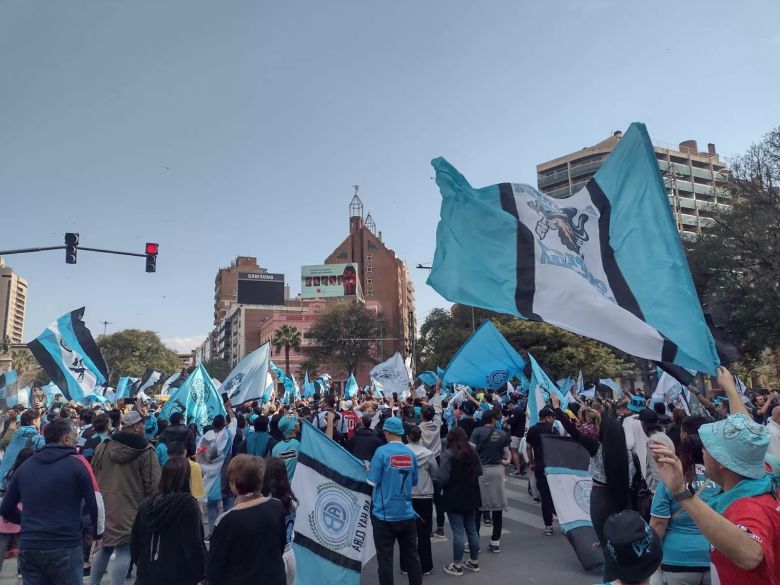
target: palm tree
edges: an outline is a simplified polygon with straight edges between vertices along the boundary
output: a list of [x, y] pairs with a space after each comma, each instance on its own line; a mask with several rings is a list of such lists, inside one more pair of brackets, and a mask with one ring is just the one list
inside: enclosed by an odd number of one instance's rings
[[283, 348], [285, 353], [285, 370], [287, 375], [290, 375], [289, 353], [292, 348], [295, 352], [300, 352], [302, 338], [301, 333], [297, 328], [293, 326], [284, 325], [274, 332], [271, 343], [277, 353]]

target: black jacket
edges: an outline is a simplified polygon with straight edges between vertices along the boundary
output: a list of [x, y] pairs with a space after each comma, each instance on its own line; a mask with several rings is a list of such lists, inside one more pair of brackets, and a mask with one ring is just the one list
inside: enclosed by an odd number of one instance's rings
[[140, 507], [133, 526], [131, 542], [131, 559], [138, 566], [136, 585], [157, 585], [163, 583], [173, 585], [193, 585], [200, 582], [204, 578], [205, 556], [204, 535], [200, 512], [197, 502], [189, 493], [174, 493], [155, 499], [151, 498], [144, 501]]
[[189, 428], [183, 424], [181, 424], [168, 426], [160, 436], [160, 441], [164, 443], [167, 447], [172, 442], [182, 442], [185, 446], [187, 452], [187, 456], [191, 457], [195, 455], [196, 447], [196, 438]]
[[355, 430], [353, 437], [348, 442], [348, 450], [356, 457], [362, 460], [371, 461], [377, 448], [385, 442], [383, 438], [375, 430], [368, 428], [362, 427]]
[[443, 488], [442, 497], [442, 506], [445, 511], [460, 514], [479, 510], [481, 504], [481, 494], [478, 477], [482, 475], [482, 467], [477, 453], [472, 449], [467, 456], [456, 456], [451, 450], [447, 449], [442, 454], [436, 481]]

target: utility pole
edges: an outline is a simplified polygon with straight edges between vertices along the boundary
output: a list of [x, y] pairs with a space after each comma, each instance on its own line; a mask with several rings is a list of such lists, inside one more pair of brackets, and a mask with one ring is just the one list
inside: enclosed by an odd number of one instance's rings
[[104, 327], [103, 335], [106, 335], [107, 326], [114, 323], [106, 321], [105, 321], [101, 322], [100, 322]]

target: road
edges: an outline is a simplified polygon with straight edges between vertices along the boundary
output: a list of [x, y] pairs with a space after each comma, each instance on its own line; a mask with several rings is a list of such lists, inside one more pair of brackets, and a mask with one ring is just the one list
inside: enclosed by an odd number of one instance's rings
[[[527, 480], [508, 477], [507, 485], [510, 510], [504, 513], [504, 523], [500, 554], [483, 553], [480, 557], [480, 574], [465, 573], [461, 580], [499, 585], [520, 583], [527, 585], [591, 585], [601, 582], [599, 573], [589, 574], [584, 572], [566, 539], [557, 529], [552, 537], [544, 535], [539, 505], [534, 502], [527, 493]], [[433, 542], [434, 571], [432, 575], [423, 577], [425, 585], [436, 585], [450, 583], [455, 578], [443, 572], [442, 567], [452, 561], [452, 552], [449, 528], [446, 528], [448, 540]], [[20, 584], [16, 577], [16, 559], [10, 559], [5, 562], [0, 575], [0, 585]], [[378, 585], [375, 559], [364, 569], [360, 585]], [[482, 527], [481, 548], [486, 551], [488, 541], [488, 528]], [[396, 584], [403, 585], [408, 581], [397, 569], [398, 562], [396, 557]], [[104, 577], [103, 583], [108, 583], [108, 578]], [[132, 584], [134, 579], [125, 583]]]

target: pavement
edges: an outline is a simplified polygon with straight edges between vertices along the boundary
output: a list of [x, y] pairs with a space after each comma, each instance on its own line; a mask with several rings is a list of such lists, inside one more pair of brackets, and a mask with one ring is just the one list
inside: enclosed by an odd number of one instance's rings
[[[466, 573], [461, 577], [453, 577], [443, 572], [442, 568], [452, 560], [452, 542], [449, 527], [445, 527], [447, 539], [432, 542], [434, 564], [433, 575], [423, 577], [425, 585], [441, 585], [455, 581], [465, 585], [470, 582], [487, 583], [494, 585], [512, 585], [519, 583], [526, 585], [593, 585], [601, 582], [600, 571], [588, 574], [583, 570], [566, 538], [560, 532], [556, 522], [554, 536], [544, 536], [540, 506], [527, 494], [527, 479], [509, 477], [507, 481], [507, 491], [509, 502], [509, 510], [504, 512], [501, 553], [495, 554], [487, 552], [490, 528], [482, 526], [481, 540], [480, 573]], [[0, 576], [0, 585], [18, 585], [22, 582], [16, 578], [17, 564], [15, 559], [9, 559], [4, 562]], [[378, 585], [376, 561], [372, 560], [365, 568], [361, 576], [361, 585]], [[394, 563], [396, 567], [395, 582], [399, 585], [404, 585], [408, 579], [399, 572], [397, 550]], [[107, 584], [109, 579], [105, 576], [102, 583]], [[135, 583], [133, 578], [125, 584]]]

